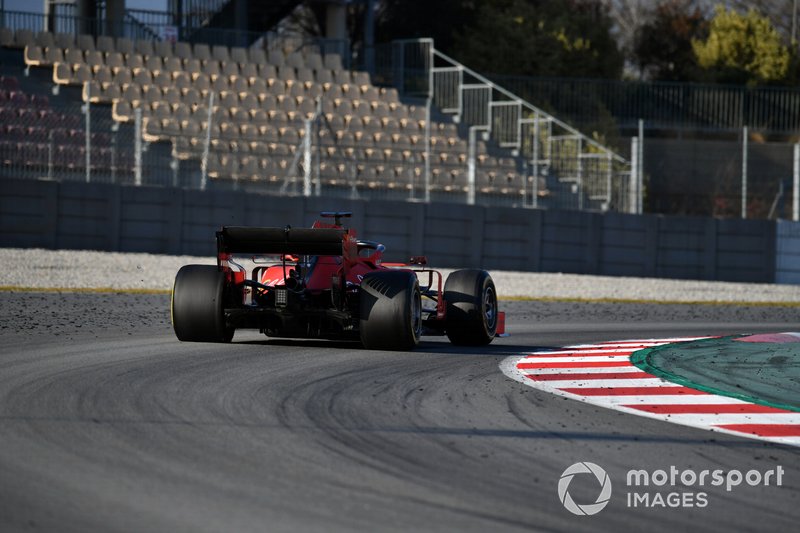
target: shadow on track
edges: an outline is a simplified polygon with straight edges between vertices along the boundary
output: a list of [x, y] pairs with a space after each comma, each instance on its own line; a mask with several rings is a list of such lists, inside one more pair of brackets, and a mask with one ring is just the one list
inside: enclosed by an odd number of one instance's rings
[[[558, 350], [558, 346], [536, 346], [526, 345], [496, 344], [474, 347], [453, 345], [448, 342], [424, 341], [415, 349], [407, 351], [385, 351], [385, 353], [427, 354], [432, 355], [444, 354], [448, 355], [504, 357], [524, 354], [535, 351], [550, 350]], [[285, 347], [331, 349], [342, 349], [366, 352], [372, 351], [366, 349], [357, 341], [349, 341], [318, 339], [299, 339], [265, 338], [261, 340], [255, 340], [251, 339], [240, 341], [233, 340], [233, 344], [242, 345]]]

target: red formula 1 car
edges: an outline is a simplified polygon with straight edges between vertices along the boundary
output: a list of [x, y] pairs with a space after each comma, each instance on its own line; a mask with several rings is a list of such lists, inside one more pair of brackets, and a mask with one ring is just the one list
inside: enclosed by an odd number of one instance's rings
[[[217, 266], [187, 264], [177, 273], [172, 294], [171, 313], [174, 330], [180, 341], [229, 342], [237, 328], [254, 328], [271, 337], [360, 340], [369, 349], [407, 350], [415, 347], [423, 334], [446, 335], [456, 345], [484, 345], [503, 332], [504, 316], [498, 309], [494, 283], [487, 271], [470, 269], [451, 272], [443, 286], [441, 272], [427, 268], [425, 257], [415, 257], [406, 265], [382, 263], [383, 244], [358, 239], [354, 231], [343, 226], [341, 220], [351, 213], [327, 212], [321, 216], [335, 219], [333, 223], [318, 221], [310, 228], [223, 227], [217, 234]], [[250, 273], [238, 263], [246, 260], [255, 264]]]

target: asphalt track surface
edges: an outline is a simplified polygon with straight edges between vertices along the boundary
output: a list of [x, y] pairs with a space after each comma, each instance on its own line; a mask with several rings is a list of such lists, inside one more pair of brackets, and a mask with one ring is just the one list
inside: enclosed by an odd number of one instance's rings
[[[729, 436], [633, 416], [553, 396], [506, 378], [497, 367], [504, 358], [538, 348], [617, 339], [798, 330], [797, 308], [581, 303], [504, 302], [511, 336], [482, 349], [457, 349], [437, 337], [409, 353], [375, 352], [340, 343], [267, 340], [254, 333], [237, 333], [232, 345], [177, 343], [169, 327], [167, 295], [0, 293], [0, 531], [451, 531], [589, 531], [649, 531], [796, 530], [800, 512], [800, 449]], [[705, 487], [709, 502], [706, 508], [627, 508], [624, 481], [628, 469], [668, 469], [671, 465], [681, 469], [766, 470], [781, 465], [785, 470], [782, 487]], [[609, 506], [595, 516], [574, 517], [559, 504], [556, 487], [563, 469], [579, 461], [591, 461], [608, 470], [615, 491]], [[599, 488], [574, 480], [572, 498], [591, 503]]]

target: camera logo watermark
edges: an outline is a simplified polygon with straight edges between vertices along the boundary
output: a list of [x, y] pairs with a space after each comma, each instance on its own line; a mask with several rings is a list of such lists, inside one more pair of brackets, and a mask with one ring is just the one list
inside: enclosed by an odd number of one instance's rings
[[[776, 468], [763, 471], [753, 469], [745, 472], [738, 470], [705, 469], [701, 470], [687, 469], [681, 470], [674, 466], [668, 468], [650, 471], [643, 469], [633, 469], [628, 471], [625, 480], [625, 493], [626, 506], [630, 508], [704, 508], [710, 505], [707, 487], [721, 487], [728, 493], [741, 485], [754, 486], [782, 486], [785, 469], [778, 464]], [[611, 498], [612, 488], [610, 477], [603, 468], [593, 462], [579, 462], [568, 467], [562, 474], [558, 482], [558, 495], [563, 506], [571, 513], [582, 516], [589, 516], [597, 514], [607, 506]], [[570, 485], [577, 474], [592, 474], [599, 485], [599, 493], [594, 503], [580, 504], [575, 502], [569, 492]]]
[[[605, 470], [596, 464], [589, 462], [582, 462], [571, 465], [563, 472], [558, 484], [558, 494], [561, 502], [567, 510], [576, 515], [593, 515], [598, 513], [607, 505], [610, 500], [612, 491], [612, 487], [610, 479]], [[570, 485], [573, 479], [576, 474], [587, 474], [590, 473], [594, 475], [601, 488], [595, 502], [591, 504], [577, 504], [572, 498], [568, 491]]]

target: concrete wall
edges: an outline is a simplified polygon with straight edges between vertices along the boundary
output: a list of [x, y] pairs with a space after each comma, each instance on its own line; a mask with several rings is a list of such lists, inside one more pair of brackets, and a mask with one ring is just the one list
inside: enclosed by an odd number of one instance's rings
[[780, 221], [777, 223], [776, 264], [776, 283], [800, 284], [800, 222]]
[[[462, 205], [310, 198], [282, 198], [234, 192], [208, 192], [162, 188], [22, 180], [0, 181], [0, 246], [83, 249], [174, 254], [213, 255], [215, 246], [214, 233], [221, 225], [309, 226], [321, 210], [349, 210], [355, 214], [350, 223], [363, 238], [378, 240], [387, 246], [386, 260], [405, 260], [412, 255], [427, 255], [432, 265], [443, 267], [480, 267], [492, 269], [763, 282], [773, 282], [776, 277], [776, 224], [769, 221], [720, 220], [695, 217], [638, 216], [565, 211], [472, 207]], [[783, 255], [779, 255], [779, 279], [800, 282], [800, 267], [795, 271], [786, 265], [800, 255], [800, 226], [778, 226]]]

